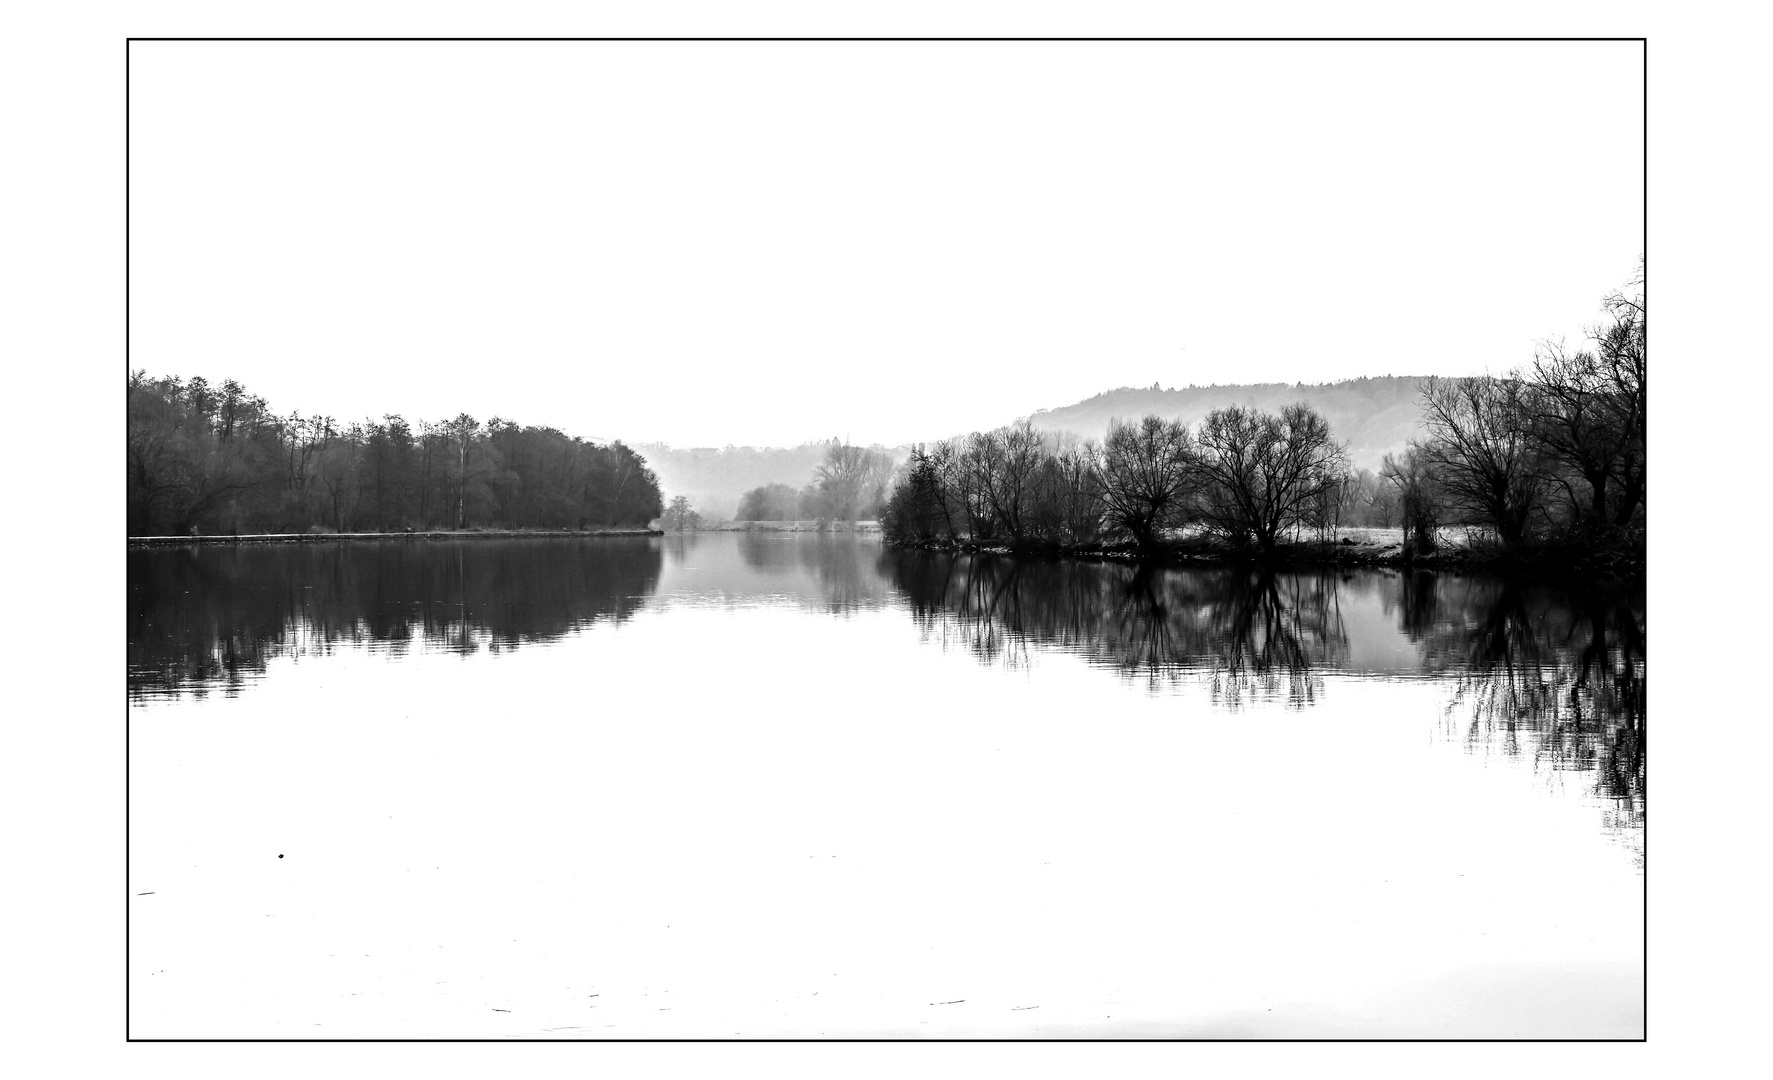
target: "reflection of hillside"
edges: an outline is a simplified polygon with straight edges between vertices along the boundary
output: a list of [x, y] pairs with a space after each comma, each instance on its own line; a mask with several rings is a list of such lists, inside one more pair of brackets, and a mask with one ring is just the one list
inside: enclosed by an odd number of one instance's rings
[[471, 653], [484, 641], [493, 648], [558, 637], [574, 627], [603, 618], [624, 619], [656, 589], [661, 562], [658, 540], [601, 538], [578, 541], [552, 538], [527, 541], [395, 541], [369, 544], [267, 545], [129, 552], [129, 685], [132, 693], [181, 687], [237, 686], [274, 657], [329, 652], [337, 643], [381, 643], [398, 653], [414, 642]]
[[959, 640], [983, 659], [1013, 662], [1030, 644], [1074, 651], [1157, 683], [1206, 675], [1220, 699], [1233, 706], [1248, 696], [1283, 696], [1295, 704], [1309, 703], [1322, 686], [1316, 669], [1339, 663], [1348, 645], [1337, 604], [1337, 581], [1333, 576], [1221, 569], [1181, 571], [1075, 561], [1036, 561], [927, 552], [891, 552], [882, 557], [927, 633]]

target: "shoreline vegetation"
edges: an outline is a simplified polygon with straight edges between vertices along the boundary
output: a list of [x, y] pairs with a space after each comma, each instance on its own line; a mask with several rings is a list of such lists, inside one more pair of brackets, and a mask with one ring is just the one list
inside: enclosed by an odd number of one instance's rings
[[1271, 552], [1235, 548], [1210, 535], [1165, 539], [1143, 548], [1130, 542], [1059, 545], [1040, 542], [977, 542], [947, 538], [887, 541], [896, 547], [919, 550], [1025, 558], [1131, 562], [1161, 567], [1208, 567], [1245, 566], [1270, 570], [1318, 567], [1401, 569], [1422, 572], [1484, 571], [1523, 575], [1578, 574], [1586, 577], [1629, 579], [1643, 576], [1646, 571], [1643, 544], [1596, 546], [1574, 544], [1546, 545], [1510, 551], [1483, 538], [1447, 538], [1431, 552], [1418, 553], [1405, 542], [1403, 529], [1346, 529], [1334, 538], [1303, 538], [1279, 542]]
[[[1560, 341], [1544, 341], [1529, 367], [1498, 375], [1425, 379], [1418, 389], [1421, 434], [1385, 460], [1379, 473], [1352, 469], [1346, 446], [1316, 409], [1301, 401], [1271, 412], [1247, 404], [1216, 408], [1195, 426], [1158, 414], [1113, 421], [1101, 443], [1037, 429], [1030, 421], [917, 446], [895, 476], [880, 519], [887, 542], [910, 547], [1177, 562], [1388, 565], [1427, 569], [1472, 567], [1613, 576], [1643, 573], [1647, 559], [1647, 373], [1646, 314], [1641, 263], [1630, 294], [1617, 290], [1602, 299], [1603, 321], [1589, 330], [1587, 347], [1571, 351]], [[1346, 534], [1350, 525], [1396, 532], [1395, 542], [1372, 544]]]
[[131, 370], [127, 386], [126, 532], [132, 537], [393, 534], [481, 529], [577, 531], [648, 527], [664, 510], [658, 479], [643, 457], [619, 440], [589, 439], [496, 417], [484, 423], [464, 412], [447, 421], [410, 423], [399, 414], [343, 423], [329, 416], [279, 414], [233, 379], [214, 385], [202, 378], [156, 377]]
[[773, 481], [743, 493], [733, 520], [705, 519], [682, 493], [667, 501], [647, 460], [619, 441], [588, 440], [495, 417], [483, 425], [470, 415], [415, 427], [397, 415], [343, 425], [329, 417], [280, 416], [238, 384], [130, 374], [128, 386], [128, 534], [131, 547], [416, 538], [663, 535], [710, 531], [880, 535], [888, 544], [920, 549], [1168, 563], [1476, 568], [1629, 578], [1647, 570], [1647, 350], [1642, 261], [1630, 285], [1607, 295], [1581, 349], [1546, 340], [1529, 365], [1501, 375], [1426, 378], [1418, 387], [1419, 434], [1373, 469], [1356, 469], [1328, 419], [1303, 400], [1268, 411], [1249, 402], [1215, 408], [1196, 423], [1156, 413], [1111, 421], [1103, 440], [1037, 428], [1031, 420], [894, 452], [834, 438], [803, 487]]
[[236, 544], [319, 543], [356, 541], [560, 538], [663, 536], [662, 530], [637, 526], [633, 528], [537, 529], [415, 530], [399, 532], [340, 532], [268, 533], [206, 535], [130, 536], [127, 541], [130, 548]]

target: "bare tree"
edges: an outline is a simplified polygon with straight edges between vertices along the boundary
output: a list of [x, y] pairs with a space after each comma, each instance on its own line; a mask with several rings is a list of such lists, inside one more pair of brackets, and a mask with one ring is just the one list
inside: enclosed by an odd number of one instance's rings
[[1368, 524], [1383, 528], [1390, 528], [1394, 521], [1400, 520], [1401, 510], [1396, 491], [1386, 484], [1378, 484], [1368, 495], [1366, 501], [1366, 512]]
[[891, 472], [891, 461], [882, 451], [852, 445], [841, 439], [834, 439], [828, 449], [825, 462], [817, 467], [815, 483], [823, 516], [830, 520], [855, 521], [861, 508], [875, 513], [884, 495], [883, 488]]
[[968, 522], [966, 501], [963, 490], [963, 466], [961, 460], [963, 445], [954, 439], [944, 439], [932, 444], [925, 457], [934, 472], [935, 492], [939, 498], [946, 534], [952, 538], [961, 535], [960, 526]]
[[1113, 422], [1103, 445], [1101, 497], [1107, 527], [1129, 536], [1142, 550], [1154, 547], [1165, 529], [1180, 524], [1188, 501], [1198, 486], [1194, 469], [1195, 447], [1186, 425], [1149, 414], [1137, 423]]
[[1612, 322], [1592, 331], [1597, 357], [1608, 392], [1604, 400], [1614, 413], [1616, 425], [1623, 434], [1617, 470], [1621, 495], [1614, 501], [1614, 525], [1628, 524], [1646, 501], [1647, 465], [1647, 314], [1644, 286], [1643, 262], [1640, 258], [1639, 270], [1631, 284], [1632, 294], [1619, 290], [1604, 298], [1603, 306]]
[[1338, 511], [1340, 524], [1387, 527], [1390, 521], [1378, 522], [1377, 517], [1392, 511], [1390, 505], [1379, 496], [1387, 486], [1377, 473], [1370, 469], [1362, 468], [1351, 475], [1343, 486], [1341, 501]]
[[[1548, 471], [1548, 478], [1565, 490], [1577, 522], [1592, 527], [1610, 525], [1617, 510], [1628, 519], [1641, 492], [1641, 468], [1634, 468], [1641, 458], [1641, 357], [1635, 366], [1626, 359], [1635, 347], [1629, 328], [1621, 335], [1616, 327], [1595, 330], [1593, 336], [1604, 349], [1612, 346], [1613, 361], [1603, 361], [1595, 351], [1567, 352], [1560, 342], [1546, 342], [1535, 356], [1527, 399], [1534, 433], [1554, 469]], [[1619, 484], [1628, 477], [1639, 485]]]
[[953, 517], [953, 498], [948, 486], [952, 478], [954, 447], [950, 440], [941, 440], [926, 450], [920, 446], [913, 448], [913, 468], [924, 468], [929, 482], [928, 492], [941, 516], [946, 535], [953, 537], [956, 532]]
[[1328, 422], [1308, 405], [1294, 404], [1277, 415], [1238, 406], [1213, 411], [1204, 420], [1197, 441], [1196, 468], [1202, 481], [1202, 518], [1240, 545], [1253, 543], [1266, 552], [1273, 552], [1283, 531], [1308, 520], [1324, 493], [1338, 489], [1348, 469], [1345, 448], [1333, 439]]
[[1035, 487], [1044, 456], [1043, 436], [1025, 419], [1015, 424], [986, 433], [975, 444], [980, 455], [979, 470], [982, 492], [997, 523], [1014, 540], [1024, 540], [1029, 533], [1031, 504], [1035, 496]]
[[1072, 545], [1089, 543], [1100, 537], [1102, 521], [1103, 472], [1101, 450], [1093, 440], [1067, 447], [1047, 458], [1042, 468], [1041, 503], [1048, 536], [1057, 543]]
[[688, 497], [680, 495], [673, 498], [663, 514], [663, 525], [668, 530], [682, 532], [687, 530], [692, 531], [699, 529], [701, 521], [700, 515], [692, 509]]
[[1516, 546], [1528, 536], [1536, 513], [1542, 509], [1547, 482], [1546, 458], [1531, 428], [1530, 386], [1521, 379], [1483, 376], [1451, 379], [1429, 378], [1421, 388], [1426, 438], [1411, 445], [1433, 478], [1441, 503], [1457, 523], [1489, 526], [1506, 548]]
[[1384, 456], [1382, 477], [1391, 490], [1393, 501], [1401, 513], [1401, 523], [1405, 533], [1406, 555], [1425, 554], [1436, 548], [1438, 522], [1433, 481], [1426, 457], [1417, 449], [1413, 447], [1398, 455], [1388, 454]]
[[993, 486], [997, 455], [994, 436], [986, 433], [974, 432], [964, 438], [953, 449], [950, 480], [947, 485], [964, 514], [969, 537], [976, 541], [993, 539], [1001, 526], [989, 493]]

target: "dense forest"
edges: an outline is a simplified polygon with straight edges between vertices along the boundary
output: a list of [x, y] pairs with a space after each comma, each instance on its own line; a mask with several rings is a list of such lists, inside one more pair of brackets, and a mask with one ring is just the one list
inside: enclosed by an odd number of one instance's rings
[[1446, 526], [1461, 527], [1506, 553], [1558, 545], [1643, 551], [1647, 491], [1647, 370], [1646, 315], [1641, 269], [1630, 290], [1610, 293], [1583, 349], [1548, 341], [1528, 366], [1500, 376], [1424, 379], [1416, 388], [1421, 431], [1401, 453], [1385, 455], [1379, 470], [1355, 470], [1326, 417], [1301, 401], [1271, 411], [1244, 405], [1216, 407], [1196, 425], [1153, 414], [1135, 422], [1114, 421], [1102, 442], [1039, 429], [1031, 420], [915, 448], [894, 482], [881, 522], [889, 539], [929, 545], [961, 542], [1075, 548], [1120, 543], [1154, 554], [1182, 533], [1211, 538], [1237, 550], [1273, 554], [1283, 541], [1307, 531], [1326, 539], [1344, 524], [1403, 526], [1408, 555], [1434, 551]]
[[408, 528], [577, 528], [643, 526], [662, 513], [660, 485], [643, 457], [618, 441], [603, 446], [547, 427], [528, 427], [496, 417], [483, 424], [470, 415], [413, 425], [398, 415], [344, 425], [326, 416], [280, 415], [232, 379], [214, 387], [202, 378], [152, 377], [138, 371], [129, 374], [127, 394], [127, 518], [129, 535], [390, 531]]

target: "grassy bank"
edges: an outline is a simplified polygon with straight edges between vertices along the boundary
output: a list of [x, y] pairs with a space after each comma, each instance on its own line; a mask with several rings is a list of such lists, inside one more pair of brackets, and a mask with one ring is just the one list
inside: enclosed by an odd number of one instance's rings
[[349, 533], [323, 532], [272, 534], [248, 534], [173, 536], [132, 536], [127, 539], [130, 547], [148, 547], [256, 543], [319, 543], [366, 540], [495, 539], [562, 537], [656, 536], [664, 534], [659, 530], [642, 528], [605, 528], [581, 530], [515, 530], [487, 529]]

